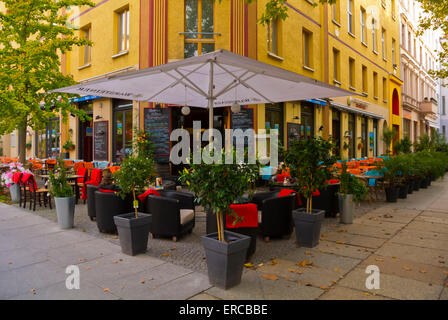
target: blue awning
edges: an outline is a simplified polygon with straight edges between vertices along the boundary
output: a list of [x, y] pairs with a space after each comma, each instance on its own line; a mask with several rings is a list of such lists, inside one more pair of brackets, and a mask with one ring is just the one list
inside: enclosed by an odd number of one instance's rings
[[79, 98], [71, 98], [70, 101], [74, 103], [82, 102], [85, 101], [97, 99], [102, 97], [101, 96], [97, 96], [89, 95], [88, 96], [84, 96]]
[[304, 101], [310, 102], [316, 104], [323, 105], [321, 106], [326, 106], [327, 104], [327, 102], [323, 100], [311, 99], [306, 100]]

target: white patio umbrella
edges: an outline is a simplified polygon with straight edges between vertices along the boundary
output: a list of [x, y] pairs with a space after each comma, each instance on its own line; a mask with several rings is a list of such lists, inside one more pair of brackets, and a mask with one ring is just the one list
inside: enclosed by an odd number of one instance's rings
[[296, 73], [286, 70], [224, 50], [219, 50], [211, 53], [137, 71], [130, 72], [55, 90], [53, 92], [60, 92], [84, 95], [93, 95], [110, 98], [114, 98], [207, 108], [209, 109], [210, 128], [213, 128], [213, 108], [229, 106], [234, 104], [245, 105], [282, 102], [356, 95], [356, 94]]

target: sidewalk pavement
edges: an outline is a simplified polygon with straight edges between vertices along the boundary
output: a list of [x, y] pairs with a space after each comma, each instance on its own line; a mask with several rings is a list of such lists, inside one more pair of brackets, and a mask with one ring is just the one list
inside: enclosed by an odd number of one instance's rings
[[[320, 244], [312, 249], [296, 248], [287, 253], [272, 259], [245, 269], [241, 285], [226, 291], [209, 285], [207, 275], [146, 255], [132, 257], [122, 254], [119, 246], [111, 242], [77, 230], [62, 230], [53, 222], [16, 207], [0, 204], [0, 299], [230, 299], [443, 299], [448, 300], [448, 180], [433, 182], [429, 189], [423, 189], [394, 204], [385, 204], [357, 218], [352, 225], [333, 224], [321, 236]], [[65, 270], [68, 265], [79, 265], [81, 284], [80, 290], [67, 290], [65, 284], [67, 276]], [[365, 284], [368, 275], [365, 268], [370, 265], [378, 266], [380, 273], [380, 289], [367, 289]]]

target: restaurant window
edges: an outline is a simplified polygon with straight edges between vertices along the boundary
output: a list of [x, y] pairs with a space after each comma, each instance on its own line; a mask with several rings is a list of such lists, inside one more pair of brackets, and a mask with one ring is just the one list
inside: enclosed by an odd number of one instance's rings
[[274, 19], [269, 22], [267, 28], [267, 38], [268, 52], [270, 52], [277, 55], [279, 54], [278, 49], [278, 19]]
[[46, 158], [55, 157], [59, 156], [60, 152], [60, 122], [59, 118], [51, 118], [48, 122], [44, 129], [36, 131], [35, 138], [35, 143], [36, 147], [35, 152], [35, 156], [42, 159]]
[[283, 104], [279, 103], [276, 103], [272, 104], [268, 104], [266, 105], [265, 114], [265, 128], [267, 131], [271, 129], [277, 129], [278, 131], [278, 141], [283, 144], [283, 109]]
[[348, 32], [352, 34], [354, 34], [354, 30], [353, 25], [354, 21], [353, 20], [353, 0], [347, 0], [347, 10], [348, 28]]
[[365, 9], [361, 7], [360, 11], [360, 15], [361, 33], [361, 42], [365, 44], [366, 44], [366, 32], [367, 34], [366, 25], [366, 13]]
[[340, 51], [334, 48], [333, 49], [333, 79], [339, 82], [340, 82]]
[[310, 103], [304, 102], [302, 102], [301, 109], [301, 119], [300, 134], [302, 138], [306, 138], [315, 136], [314, 135], [314, 105]]
[[214, 0], [185, 0], [185, 35], [184, 54], [184, 58], [188, 58], [194, 56], [198, 56], [215, 51], [214, 15]]
[[378, 156], [378, 121], [379, 120], [375, 119], [373, 121], [373, 156], [376, 157]]
[[313, 34], [307, 30], [303, 29], [303, 64], [305, 67], [312, 68], [313, 66]]
[[117, 12], [118, 18], [117, 42], [117, 53], [124, 52], [128, 50], [129, 50], [129, 46], [130, 28], [129, 29], [130, 23], [130, 17], [129, 8], [124, 9], [124, 10]]
[[123, 158], [124, 158], [130, 155], [132, 151], [133, 123], [133, 113], [132, 108], [133, 106], [132, 101], [122, 100], [114, 100], [113, 139], [114, 137], [113, 146], [113, 162], [121, 162]]
[[[91, 61], [91, 51], [92, 47], [88, 45], [84, 45], [82, 48], [82, 58], [81, 65], [86, 65], [90, 63]], [[81, 37], [83, 40], [87, 40], [91, 41], [91, 26], [86, 26], [88, 27], [84, 27], [81, 31]]]
[[356, 138], [355, 127], [356, 129], [355, 122], [355, 115], [351, 113], [348, 116], [348, 133], [349, 139], [348, 144], [349, 158], [354, 158], [356, 154], [355, 152], [356, 148], [355, 146], [356, 142]]
[[335, 146], [333, 149], [333, 154], [338, 158], [340, 158], [340, 152], [341, 124], [340, 126], [341, 115], [340, 111], [336, 110], [332, 110], [332, 142], [333, 142]]
[[369, 144], [368, 137], [368, 133], [367, 118], [363, 117], [361, 119], [361, 139], [358, 140], [361, 140], [361, 157], [367, 157], [368, 151], [367, 153], [368, 147], [368, 142]]
[[349, 58], [349, 85], [351, 89], [355, 89], [355, 60], [351, 58]]

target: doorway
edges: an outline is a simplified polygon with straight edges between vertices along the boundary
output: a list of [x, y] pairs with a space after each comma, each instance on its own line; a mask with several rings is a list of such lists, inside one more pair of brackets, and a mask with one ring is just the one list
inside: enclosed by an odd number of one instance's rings
[[132, 108], [133, 106], [132, 101], [122, 100], [115, 100], [114, 103], [113, 128], [113, 162], [120, 163], [125, 157], [129, 156], [132, 152], [133, 124], [133, 113]]
[[340, 140], [341, 136], [340, 129], [341, 131], [340, 122], [340, 111], [334, 110], [332, 112], [332, 140], [335, 145], [334, 150], [333, 148], [333, 153], [336, 157], [340, 158]]
[[79, 118], [78, 131], [78, 159], [83, 160], [90, 163], [93, 159], [93, 119], [92, 121], [93, 113], [93, 103], [87, 103], [78, 106], [79, 109], [84, 110], [90, 119], [83, 121]]

